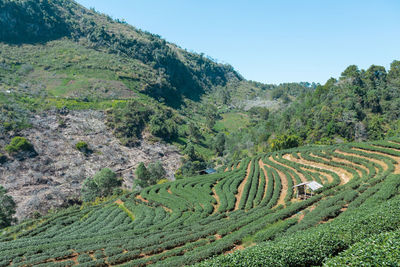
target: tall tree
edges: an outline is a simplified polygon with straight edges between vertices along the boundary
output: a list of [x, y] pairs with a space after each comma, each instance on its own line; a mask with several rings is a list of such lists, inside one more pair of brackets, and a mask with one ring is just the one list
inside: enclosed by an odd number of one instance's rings
[[160, 180], [166, 177], [166, 171], [162, 165], [163, 164], [159, 161], [151, 163], [150, 163], [148, 167], [148, 172], [149, 170], [150, 176], [149, 183], [151, 184], [155, 184]]
[[7, 195], [7, 191], [4, 187], [0, 185], [0, 229], [11, 225], [11, 223], [15, 221], [13, 218], [13, 216], [15, 213], [16, 204], [11, 196]]
[[94, 201], [98, 197], [105, 197], [113, 194], [114, 190], [121, 186], [122, 182], [113, 171], [107, 168], [105, 168], [96, 173], [93, 178], [87, 178], [83, 183], [81, 192], [83, 201]]
[[218, 156], [222, 156], [225, 149], [225, 134], [223, 133], [219, 133], [215, 138], [214, 144], [214, 148], [218, 155]]
[[135, 172], [136, 175], [139, 181], [138, 181], [140, 186], [144, 187], [149, 185], [149, 181], [151, 177], [151, 175], [147, 168], [146, 167], [143, 162], [140, 162]]

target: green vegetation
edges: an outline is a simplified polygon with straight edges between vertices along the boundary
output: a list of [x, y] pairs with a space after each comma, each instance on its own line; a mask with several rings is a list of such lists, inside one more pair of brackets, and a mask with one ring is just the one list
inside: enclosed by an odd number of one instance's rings
[[248, 117], [245, 114], [241, 113], [224, 113], [226, 114], [222, 114], [222, 119], [216, 122], [216, 124], [214, 127], [215, 130], [219, 132], [224, 131], [226, 131], [230, 133], [237, 131], [238, 129], [242, 127], [242, 128], [246, 127], [249, 123]]
[[399, 69], [400, 61], [394, 60], [391, 65], [390, 70], [386, 71], [384, 67], [373, 65], [366, 70], [360, 70], [354, 65], [350, 66], [344, 71], [339, 79], [332, 78], [323, 85], [318, 85], [315, 90], [298, 96], [289, 107], [273, 115], [273, 127], [275, 132], [288, 133], [297, 133], [307, 144], [323, 140], [327, 141], [336, 138], [349, 141], [358, 140], [377, 140], [382, 139], [386, 136], [392, 136], [397, 134], [399, 130], [398, 106], [400, 102], [399, 85]]
[[156, 184], [157, 183], [165, 178], [166, 174], [166, 172], [162, 165], [160, 161], [150, 163], [147, 169], [143, 162], [140, 162], [137, 168], [136, 169], [135, 173], [138, 179], [138, 183], [141, 187], [145, 187]]
[[87, 178], [84, 182], [82, 186], [82, 199], [86, 202], [94, 201], [97, 197], [105, 197], [109, 196], [118, 191], [119, 187], [121, 186], [122, 182], [113, 171], [107, 168], [104, 168], [95, 174], [93, 178]]
[[281, 135], [271, 140], [270, 143], [271, 150], [276, 151], [290, 148], [297, 147], [301, 145], [301, 138], [295, 135]]
[[124, 145], [131, 146], [137, 145], [142, 136], [142, 133], [147, 126], [153, 136], [161, 138], [163, 140], [169, 141], [174, 139], [178, 136], [177, 127], [177, 123], [179, 120], [172, 110], [168, 108], [158, 107], [152, 107], [133, 100], [127, 102], [115, 104], [113, 108], [108, 110], [107, 123], [110, 128], [113, 129], [114, 133], [121, 141]]
[[327, 266], [396, 266], [400, 261], [400, 231], [379, 234], [363, 240], [353, 245], [347, 250], [324, 263]]
[[9, 145], [6, 146], [5, 149], [9, 154], [14, 155], [20, 152], [33, 152], [35, 151], [33, 146], [25, 137], [21, 137], [17, 136], [12, 139]]
[[[13, 44], [36, 43], [44, 42], [66, 38], [70, 40], [79, 41], [87, 47], [105, 51], [110, 54], [119, 54], [136, 60], [137, 67], [146, 65], [151, 77], [146, 85], [142, 88], [143, 92], [170, 105], [178, 106], [182, 103], [183, 97], [195, 100], [209, 88], [216, 86], [224, 86], [230, 79], [241, 80], [241, 76], [235, 72], [231, 66], [218, 64], [202, 55], [190, 53], [172, 44], [168, 43], [156, 35], [138, 30], [133, 27], [119, 21], [114, 21], [109, 17], [84, 8], [75, 2], [67, 0], [47, 1], [35, 1], [31, 0], [17, 1], [8, 0], [1, 3], [0, 8], [10, 18], [21, 18], [18, 23], [12, 24], [3, 19], [0, 24], [2, 40]], [[129, 83], [134, 83], [142, 78], [134, 72], [120, 71], [117, 76]], [[73, 57], [72, 53], [69, 63], [79, 63], [86, 60], [83, 56]], [[28, 31], [29, 27], [36, 27], [38, 31]]]
[[16, 205], [12, 197], [8, 195], [7, 196], [7, 191], [4, 187], [0, 185], [0, 230], [11, 225], [14, 221], [13, 214], [14, 216], [15, 212]]
[[155, 161], [157, 162], [150, 163], [148, 167], [149, 172], [153, 179], [157, 180], [157, 182], [160, 180], [164, 179], [166, 176], [166, 172], [160, 161]]
[[91, 151], [88, 144], [87, 143], [83, 141], [79, 141], [75, 146], [76, 149], [81, 152], [85, 154], [87, 154], [91, 153]]
[[[159, 183], [125, 195], [82, 207], [74, 207], [8, 228], [0, 235], [0, 258], [7, 264], [12, 260], [22, 264], [58, 264], [52, 259], [67, 261], [78, 254], [80, 260], [88, 264], [124, 264], [128, 266], [148, 265], [161, 266], [177, 266], [195, 264], [202, 266], [311, 266], [362, 262], [381, 265], [385, 250], [392, 254], [389, 263], [397, 260], [396, 247], [388, 245], [396, 242], [400, 224], [399, 198], [400, 176], [394, 173], [399, 158], [400, 138], [392, 138], [388, 140], [365, 143], [353, 143], [329, 146], [300, 147], [263, 154], [227, 164], [225, 172], [184, 179], [173, 182]], [[325, 185], [306, 200], [298, 200], [292, 186], [305, 180], [313, 180]], [[361, 250], [361, 244], [376, 239], [365, 251], [376, 258], [352, 258], [353, 253], [365, 255]], [[137, 177], [151, 177], [149, 169], [142, 164], [138, 167]], [[221, 255], [239, 245], [255, 245], [243, 250]], [[107, 176], [112, 171], [103, 171], [93, 178], [93, 182]], [[105, 183], [110, 195], [113, 183]], [[97, 255], [89, 258], [85, 255]]]
[[[166, 182], [166, 172], [159, 161], [146, 166], [141, 162], [136, 170], [137, 181], [134, 192], [122, 194], [117, 174], [109, 169], [103, 169], [91, 178], [86, 179], [82, 187], [82, 198], [86, 203], [80, 207], [75, 206], [12, 226], [15, 204], [0, 186], [0, 228], [7, 227], [0, 232], [0, 266], [64, 265], [102, 266], [106, 265], [143, 266], [178, 266], [196, 264], [203, 266], [256, 266], [373, 265], [396, 264], [398, 260], [398, 234], [400, 227], [399, 197], [400, 179], [397, 169], [400, 156], [400, 138], [391, 138], [400, 134], [400, 61], [393, 61], [389, 70], [373, 65], [365, 71], [350, 65], [338, 79], [331, 78], [325, 84], [295, 83], [268, 85], [245, 80], [230, 66], [217, 63], [201, 54], [190, 53], [160, 38], [67, 0], [44, 1], [24, 0], [0, 2], [0, 9], [5, 19], [0, 19], [0, 133], [1, 140], [8, 140], [30, 127], [31, 117], [47, 110], [99, 110], [104, 112], [107, 126], [125, 146], [136, 146], [142, 141], [174, 143], [183, 153], [182, 166], [176, 173], [177, 182]], [[13, 158], [24, 152], [35, 154], [34, 148], [25, 137], [14, 137], [5, 149]], [[315, 181], [324, 185], [310, 197], [300, 201], [293, 186], [305, 181]], [[217, 165], [219, 172], [211, 175], [197, 176], [199, 171]], [[74, 148], [86, 154], [90, 153], [89, 144], [80, 141]], [[256, 245], [238, 253], [239, 245]], [[350, 143], [356, 140], [371, 140], [367, 143]], [[383, 262], [385, 253], [392, 255]]]

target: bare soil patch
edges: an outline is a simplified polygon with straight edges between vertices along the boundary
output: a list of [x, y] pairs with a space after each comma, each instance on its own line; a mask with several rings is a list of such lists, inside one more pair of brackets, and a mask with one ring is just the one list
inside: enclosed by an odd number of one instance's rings
[[149, 201], [145, 199], [140, 195], [136, 196], [136, 198], [146, 203], [150, 202]]
[[212, 214], [216, 213], [218, 210], [220, 206], [220, 199], [216, 192], [215, 187], [215, 185], [212, 189], [214, 199], [215, 198], [217, 202], [217, 204], [213, 204], [214, 210]]
[[[294, 158], [291, 154], [290, 156], [289, 154], [290, 160], [306, 165], [316, 168], [327, 170], [334, 172], [339, 176], [341, 180], [340, 184], [344, 184], [348, 182], [352, 177], [352, 175], [346, 171], [340, 168], [334, 167], [320, 163], [309, 161], [302, 158], [298, 159]], [[328, 181], [330, 182], [334, 181], [332, 176], [327, 174], [328, 178]]]
[[259, 165], [262, 170], [263, 170], [265, 179], [266, 181], [264, 189], [264, 191], [262, 199], [264, 199], [266, 195], [267, 190], [269, 181], [268, 178], [268, 176], [264, 166], [265, 165], [262, 160], [261, 158], [259, 161]]
[[[369, 161], [373, 162], [381, 166], [382, 166], [383, 170], [386, 170], [388, 167], [384, 162], [379, 160], [366, 157], [356, 154], [355, 154], [344, 152], [339, 149], [338, 148], [335, 152], [343, 155], [355, 157], [368, 160]], [[379, 170], [376, 166], [375, 169], [377, 173]], [[365, 167], [367, 169], [368, 173], [370, 171]]]
[[125, 203], [120, 199], [119, 199], [114, 202], [114, 203], [118, 205], [122, 205]]
[[[356, 150], [372, 154], [376, 154], [388, 157], [394, 159], [397, 163], [398, 164], [394, 164], [395, 170], [394, 169], [394, 174], [400, 174], [400, 157], [398, 157], [387, 154], [380, 152], [373, 151], [357, 148], [353, 148], [351, 149]], [[371, 159], [370, 159], [371, 161], [373, 160]]]
[[234, 196], [236, 197], [236, 201], [234, 210], [238, 210], [240, 201], [242, 197], [243, 193], [243, 191], [244, 187], [248, 180], [250, 172], [251, 166], [251, 162], [250, 162], [247, 167], [246, 176], [245, 178], [239, 186], [238, 191], [238, 193]]
[[[280, 196], [276, 205], [275, 206], [282, 205], [286, 204], [284, 200], [287, 194], [288, 188], [288, 183], [286, 175], [277, 169], [274, 168], [277, 172], [280, 178], [282, 187], [281, 189]], [[282, 165], [278, 163], [272, 157], [269, 157], [269, 160], [277, 164]], [[291, 176], [290, 179], [292, 179]], [[271, 165], [270, 167], [272, 167]]]

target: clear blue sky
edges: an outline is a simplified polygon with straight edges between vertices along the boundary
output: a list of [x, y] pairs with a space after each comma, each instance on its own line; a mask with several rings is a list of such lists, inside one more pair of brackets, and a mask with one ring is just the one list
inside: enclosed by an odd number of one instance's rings
[[400, 60], [400, 0], [280, 0], [271, 1], [267, 0], [146, 0], [77, 0], [86, 7], [92, 7], [115, 18], [124, 19], [130, 24], [140, 29], [161, 35], [165, 39], [191, 51], [202, 52], [222, 62], [231, 64], [247, 79], [268, 83], [311, 81], [323, 83], [330, 77], [337, 77], [348, 65], [355, 64], [362, 68], [368, 68], [371, 64], [382, 65], [388, 68], [394, 59]]

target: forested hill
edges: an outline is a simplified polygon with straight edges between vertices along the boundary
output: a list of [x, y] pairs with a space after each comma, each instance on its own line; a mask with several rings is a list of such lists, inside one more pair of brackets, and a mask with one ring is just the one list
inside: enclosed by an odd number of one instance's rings
[[400, 61], [394, 60], [388, 71], [382, 66], [372, 65], [366, 70], [360, 70], [355, 64], [346, 68], [338, 79], [332, 78], [323, 85], [317, 86], [315, 90], [302, 94], [285, 109], [270, 117], [270, 129], [276, 133], [292, 133], [297, 135], [306, 143], [320, 142], [326, 144], [347, 141], [354, 141], [377, 140], [396, 135], [400, 133]]
[[[87, 48], [93, 48], [99, 51], [128, 57], [139, 61], [151, 69], [151, 77], [146, 77], [146, 84], [141, 88], [145, 93], [174, 106], [179, 106], [183, 98], [198, 100], [201, 95], [209, 89], [216, 86], [224, 86], [230, 81], [239, 81], [243, 78], [229, 65], [219, 64], [205, 57], [201, 54], [190, 53], [171, 43], [167, 42], [159, 36], [139, 30], [119, 20], [114, 20], [108, 16], [87, 9], [71, 0], [1, 0], [0, 5], [0, 42], [11, 44], [35, 44], [44, 43], [62, 38], [72, 40]], [[121, 75], [127, 79], [140, 79], [140, 77], [129, 75]]]

